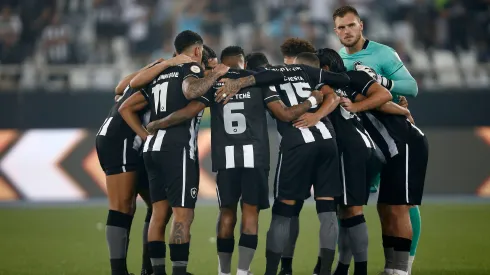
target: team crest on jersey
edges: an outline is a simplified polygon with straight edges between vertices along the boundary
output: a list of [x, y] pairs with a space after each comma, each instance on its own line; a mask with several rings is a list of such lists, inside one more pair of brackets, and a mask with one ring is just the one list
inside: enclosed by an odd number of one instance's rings
[[191, 66], [190, 70], [195, 73], [199, 73], [201, 70], [199, 66], [195, 65]]
[[191, 197], [195, 199], [197, 196], [197, 188], [193, 187], [195, 188], [191, 188], [190, 191], [190, 193]]
[[356, 61], [353, 63], [354, 67], [355, 67], [359, 65], [362, 65], [362, 62], [360, 61]]

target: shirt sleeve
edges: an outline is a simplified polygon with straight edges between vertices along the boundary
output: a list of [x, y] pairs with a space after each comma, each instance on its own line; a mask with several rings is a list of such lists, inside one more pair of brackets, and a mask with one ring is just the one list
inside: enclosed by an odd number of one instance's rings
[[204, 77], [204, 72], [202, 68], [196, 63], [194, 62], [195, 63], [184, 64], [182, 68], [183, 77], [183, 81], [184, 80], [189, 77], [201, 78]]
[[347, 74], [350, 78], [350, 82], [349, 87], [353, 89], [355, 92], [363, 95], [366, 96], [367, 90], [368, 92], [370, 86], [374, 84], [376, 82], [370, 75], [363, 71], [348, 71]]
[[207, 107], [209, 107], [213, 104], [214, 100], [215, 89], [213, 88], [212, 88], [208, 90], [208, 92], [202, 96], [195, 99], [193, 99], [202, 103]]
[[392, 48], [386, 47], [386, 49], [383, 54], [383, 60], [381, 69], [382, 71], [382, 75], [390, 79], [390, 76], [396, 72], [401, 68], [404, 66], [404, 65], [396, 51]]
[[[151, 94], [152, 85], [151, 83], [147, 85], [139, 90], [144, 97], [147, 102], [150, 103], [150, 99], [149, 98]], [[130, 91], [131, 95], [139, 91], [135, 89], [134, 89], [131, 90], [133, 91]]]
[[280, 100], [280, 97], [276, 90], [275, 86], [268, 86], [270, 87], [266, 87], [262, 88], [263, 99], [265, 103], [266, 104], [267, 104], [274, 101]]
[[301, 65], [304, 71], [306, 72], [310, 79], [312, 87], [315, 87], [317, 84], [322, 83], [336, 88], [340, 88], [349, 85], [349, 77], [344, 73], [337, 73], [326, 71], [322, 69], [309, 66], [305, 65]]

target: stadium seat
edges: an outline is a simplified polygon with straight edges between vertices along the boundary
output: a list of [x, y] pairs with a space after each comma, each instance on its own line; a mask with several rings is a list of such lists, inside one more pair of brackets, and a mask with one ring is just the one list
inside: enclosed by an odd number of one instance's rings
[[433, 55], [433, 63], [434, 69], [439, 70], [455, 70], [459, 69], [459, 67], [455, 56], [451, 51], [443, 50], [434, 50]]
[[422, 72], [426, 72], [430, 70], [431, 70], [431, 65], [429, 59], [429, 57], [426, 52], [422, 50], [418, 50], [414, 49], [409, 54], [411, 55], [412, 59], [412, 65], [413, 69]]
[[467, 71], [472, 71], [476, 68], [477, 64], [477, 60], [476, 53], [473, 51], [469, 51], [465, 52], [461, 52], [459, 55], [459, 59], [462, 70]]
[[437, 82], [438, 86], [442, 88], [457, 87], [461, 87], [464, 83], [460, 74], [457, 70], [449, 70], [439, 69], [437, 72]]
[[88, 71], [85, 67], [80, 67], [82, 68], [73, 68], [73, 69], [69, 71], [69, 86], [73, 89], [75, 90], [84, 89], [90, 88], [89, 83], [90, 85], [90, 77]]
[[94, 85], [94, 88], [99, 89], [110, 89], [110, 91], [112, 91], [114, 87], [114, 83], [117, 83], [116, 74], [113, 68], [111, 67], [101, 67], [103, 68], [98, 68], [92, 71], [93, 75], [92, 76], [92, 81]]

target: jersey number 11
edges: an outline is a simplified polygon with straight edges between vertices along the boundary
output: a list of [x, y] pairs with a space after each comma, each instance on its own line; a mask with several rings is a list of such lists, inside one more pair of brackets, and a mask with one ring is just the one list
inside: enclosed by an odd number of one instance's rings
[[155, 112], [157, 113], [166, 111], [167, 95], [168, 86], [168, 82], [164, 82], [159, 84], [158, 84], [152, 88], [153, 95], [154, 97]]

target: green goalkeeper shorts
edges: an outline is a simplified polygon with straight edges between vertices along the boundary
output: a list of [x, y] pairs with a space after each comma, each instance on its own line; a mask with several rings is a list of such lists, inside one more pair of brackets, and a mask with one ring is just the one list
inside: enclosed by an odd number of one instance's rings
[[370, 193], [377, 193], [380, 183], [380, 173], [378, 173], [372, 180], [370, 184]]

